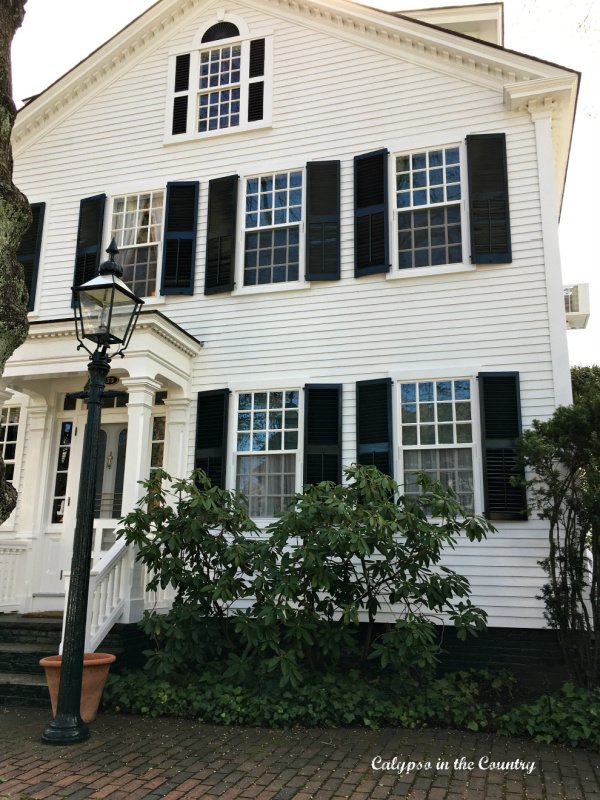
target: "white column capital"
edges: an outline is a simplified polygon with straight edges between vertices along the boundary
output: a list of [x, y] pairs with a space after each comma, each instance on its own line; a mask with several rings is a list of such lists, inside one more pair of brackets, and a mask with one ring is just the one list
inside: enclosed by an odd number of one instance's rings
[[0, 389], [0, 408], [1, 408], [10, 401], [13, 396], [12, 392], [8, 391], [4, 389]]
[[154, 403], [154, 394], [161, 389], [161, 384], [153, 379], [145, 377], [129, 377], [120, 379], [122, 384], [129, 394], [128, 406], [139, 405], [147, 405], [152, 406]]
[[552, 121], [553, 114], [557, 107], [557, 103], [550, 98], [546, 98], [543, 100], [531, 100], [526, 107], [533, 122], [545, 119]]
[[191, 401], [189, 398], [177, 398], [175, 399], [166, 399], [164, 402], [170, 422], [175, 424], [178, 423], [187, 423]]

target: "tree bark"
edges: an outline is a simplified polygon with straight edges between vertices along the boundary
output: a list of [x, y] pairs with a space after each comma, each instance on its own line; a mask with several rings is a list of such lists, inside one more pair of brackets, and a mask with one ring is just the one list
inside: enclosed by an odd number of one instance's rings
[[[12, 81], [10, 56], [12, 39], [23, 20], [26, 0], [1, 0], [0, 5], [0, 375], [2, 375], [8, 358], [25, 339], [28, 331], [27, 308], [28, 301], [22, 268], [16, 257], [20, 242], [31, 221], [31, 213], [27, 199], [12, 182], [13, 164], [11, 144], [11, 134], [17, 111], [12, 98]], [[13, 486], [5, 481], [5, 467], [0, 457], [0, 523], [7, 518], [15, 507], [17, 494]]]

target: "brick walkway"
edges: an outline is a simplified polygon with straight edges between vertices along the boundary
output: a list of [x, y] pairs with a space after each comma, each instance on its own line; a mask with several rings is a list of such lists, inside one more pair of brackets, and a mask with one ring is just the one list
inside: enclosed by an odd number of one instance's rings
[[[410, 731], [390, 729], [375, 732], [357, 729], [272, 731], [263, 729], [208, 726], [191, 721], [101, 715], [93, 725], [91, 739], [84, 744], [58, 748], [41, 744], [39, 737], [48, 720], [48, 712], [37, 709], [0, 709], [0, 800], [102, 798], [136, 800], [211, 798], [222, 800], [335, 800], [347, 798], [382, 800], [397, 797], [421, 800], [469, 800], [476, 798], [503, 800], [600, 800], [600, 755], [582, 750], [571, 750], [501, 737], [450, 731]], [[400, 774], [396, 765], [390, 771], [372, 769], [371, 762], [376, 755], [389, 762], [430, 761], [434, 766]], [[483, 757], [495, 762], [536, 762], [529, 776], [523, 769], [480, 769], [476, 763]], [[463, 768], [454, 768], [454, 760], [463, 757]]]

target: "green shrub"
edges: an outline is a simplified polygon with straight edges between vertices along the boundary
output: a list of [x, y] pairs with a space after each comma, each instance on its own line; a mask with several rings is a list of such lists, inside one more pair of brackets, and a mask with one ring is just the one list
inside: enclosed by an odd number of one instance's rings
[[589, 690], [575, 687], [572, 683], [566, 683], [558, 695], [545, 695], [533, 702], [515, 707], [501, 717], [498, 722], [498, 731], [505, 734], [533, 737], [537, 741], [548, 743], [560, 743], [572, 746], [589, 746], [597, 749], [600, 745], [600, 688]]
[[153, 717], [166, 715], [198, 718], [206, 723], [239, 724], [280, 728], [296, 726], [337, 727], [356, 725], [374, 728], [384, 725], [407, 727], [443, 726], [479, 730], [485, 727], [494, 708], [494, 700], [510, 689], [510, 679], [503, 675], [492, 680], [487, 672], [457, 672], [432, 681], [428, 687], [416, 692], [410, 692], [391, 677], [370, 679], [357, 671], [326, 675], [314, 674], [301, 686], [293, 690], [282, 689], [276, 680], [259, 681], [261, 687], [235, 684], [223, 678], [223, 664], [218, 662], [206, 666], [202, 672], [175, 682], [158, 679], [151, 680], [142, 672], [110, 677], [103, 696], [104, 707], [116, 711], [145, 714]]
[[[466, 514], [453, 493], [423, 479], [423, 495], [402, 497], [396, 483], [373, 467], [353, 466], [346, 470], [347, 485], [321, 483], [298, 495], [262, 539], [245, 510], [244, 498], [212, 486], [202, 471], [163, 489], [170, 476], [159, 472], [146, 485], [147, 493], [136, 510], [126, 516], [120, 535], [138, 548], [138, 557], [155, 574], [148, 588], [171, 585], [178, 591], [172, 609], [167, 615], [148, 614], [143, 621], [144, 631], [155, 639], [157, 650], [149, 655], [149, 671], [155, 678], [202, 670], [208, 661], [228, 657], [226, 676], [241, 685], [254, 685], [257, 675], [276, 676], [282, 686], [300, 687], [313, 673], [331, 673], [369, 662], [396, 675], [397, 680], [415, 687], [433, 675], [439, 646], [435, 623], [449, 618], [462, 638], [485, 628], [486, 613], [470, 603], [468, 579], [439, 564], [444, 548], [453, 548], [462, 534], [477, 542], [493, 529], [485, 519]], [[394, 607], [395, 622], [376, 631], [378, 614]], [[364, 636], [358, 620], [368, 619]]]

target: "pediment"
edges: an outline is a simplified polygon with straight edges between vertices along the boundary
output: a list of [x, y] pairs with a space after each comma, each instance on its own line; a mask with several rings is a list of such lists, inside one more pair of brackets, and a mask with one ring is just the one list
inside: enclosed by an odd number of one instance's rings
[[[443, 72], [468, 82], [498, 91], [509, 109], [526, 110], [530, 104], [546, 107], [552, 113], [558, 186], [564, 182], [573, 122], [579, 75], [575, 71], [414, 19], [341, 0], [251, 0], [246, 6], [274, 16], [295, 19], [301, 24], [352, 42], [369, 50], [374, 49], [427, 68]], [[184, 26], [188, 17], [196, 17], [203, 8], [209, 13], [214, 13], [218, 5], [206, 0], [161, 0], [26, 105], [19, 111], [13, 132], [13, 145], [16, 155], [32, 141], [83, 102], [106, 82], [112, 81], [135, 60]]]

